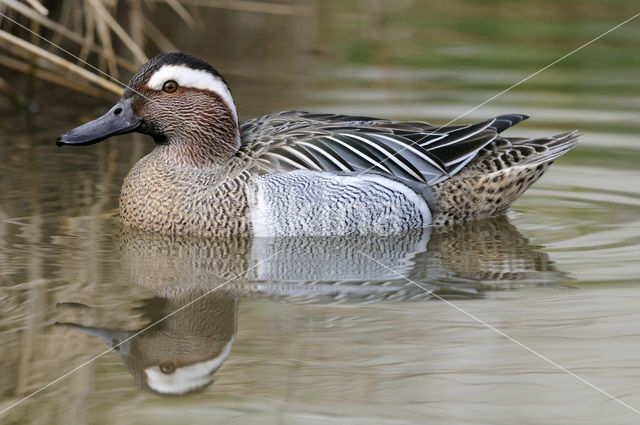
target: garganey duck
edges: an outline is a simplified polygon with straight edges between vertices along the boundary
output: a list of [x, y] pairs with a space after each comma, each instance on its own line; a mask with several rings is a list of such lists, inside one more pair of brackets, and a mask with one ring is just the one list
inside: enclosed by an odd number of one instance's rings
[[475, 124], [440, 127], [421, 122], [400, 122], [367, 117], [287, 111], [252, 119], [239, 124], [235, 105], [228, 86], [220, 74], [206, 62], [184, 53], [167, 53], [151, 58], [132, 78], [118, 103], [102, 117], [73, 129], [58, 139], [57, 145], [86, 145], [96, 143], [112, 136], [133, 132], [148, 134], [155, 139], [155, 149], [136, 164], [125, 179], [120, 193], [120, 213], [124, 224], [152, 232], [213, 236], [255, 235], [262, 236], [334, 235], [395, 232], [435, 225], [444, 225], [499, 215], [542, 175], [552, 162], [576, 145], [578, 135], [576, 131], [539, 139], [503, 137], [501, 132], [529, 117], [519, 114], [503, 115]]

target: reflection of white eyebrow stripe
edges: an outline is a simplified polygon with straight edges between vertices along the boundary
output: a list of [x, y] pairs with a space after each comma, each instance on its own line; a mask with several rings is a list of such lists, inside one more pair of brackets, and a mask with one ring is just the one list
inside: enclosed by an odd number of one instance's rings
[[162, 394], [174, 394], [179, 395], [194, 390], [199, 389], [211, 383], [212, 379], [211, 374], [220, 367], [230, 354], [231, 348], [235, 337], [230, 340], [216, 356], [211, 359], [186, 366], [177, 367], [173, 373], [168, 375], [161, 372], [159, 366], [152, 366], [144, 369], [149, 387]]
[[166, 81], [173, 80], [180, 86], [209, 90], [219, 95], [229, 108], [237, 121], [237, 114], [234, 102], [230, 92], [226, 84], [219, 78], [204, 70], [196, 70], [184, 65], [164, 65], [152, 75], [147, 84], [152, 89], [157, 90], [161, 90], [163, 85]]

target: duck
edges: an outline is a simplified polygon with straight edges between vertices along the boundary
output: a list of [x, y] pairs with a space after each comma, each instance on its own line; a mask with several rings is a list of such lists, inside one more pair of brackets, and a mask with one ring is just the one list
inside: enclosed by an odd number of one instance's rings
[[[115, 311], [111, 305], [88, 305], [63, 298], [56, 304], [60, 317], [96, 317], [91, 327], [75, 321], [55, 322], [59, 326], [100, 338], [117, 353], [141, 390], [156, 394], [178, 396], [201, 392], [214, 382], [214, 377], [233, 353], [233, 346], [238, 329], [239, 307], [244, 301], [267, 300], [280, 304], [330, 304], [415, 303], [437, 298], [476, 299], [486, 297], [489, 292], [520, 287], [556, 285], [567, 280], [567, 274], [556, 269], [548, 254], [532, 243], [504, 215], [494, 219], [421, 229], [385, 236], [374, 234], [311, 238], [198, 238], [146, 233], [130, 227], [123, 228], [119, 237], [123, 268], [133, 286], [144, 289], [145, 298], [134, 300]], [[389, 268], [374, 267], [362, 253]], [[397, 273], [420, 282], [419, 286], [399, 277]], [[118, 326], [109, 319], [118, 316]]]
[[501, 215], [559, 158], [575, 146], [580, 135], [575, 131], [542, 138], [505, 137], [501, 133], [529, 117], [522, 114], [506, 114], [472, 124], [439, 126], [419, 121], [404, 121], [294, 110], [270, 114], [240, 123], [231, 90], [222, 75], [206, 61], [185, 53], [173, 52], [154, 56], [134, 74], [118, 102], [102, 116], [59, 136], [57, 145], [87, 146], [118, 135], [136, 132], [152, 136], [156, 147], [134, 165], [124, 180], [118, 202], [123, 225], [153, 233], [207, 237], [253, 236], [262, 237], [333, 236], [374, 233], [389, 234], [433, 226], [443, 226]]

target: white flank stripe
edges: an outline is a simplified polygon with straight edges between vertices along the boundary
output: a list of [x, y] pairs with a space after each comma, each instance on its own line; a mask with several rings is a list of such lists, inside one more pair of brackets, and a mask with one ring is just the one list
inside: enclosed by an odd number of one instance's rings
[[414, 148], [410, 145], [406, 145], [399, 142], [399, 141], [387, 136], [379, 134], [376, 134], [375, 137], [382, 138], [390, 141], [399, 145], [404, 148], [397, 152], [399, 153], [403, 150], [407, 150], [422, 158], [423, 159], [445, 174], [447, 174], [445, 170], [440, 167], [437, 163], [430, 158]]
[[351, 171], [351, 170], [344, 166], [341, 162], [328, 152], [314, 145], [307, 142], [299, 142], [298, 144], [306, 147], [309, 149], [314, 150], [320, 153], [326, 158], [328, 159], [343, 171]]
[[354, 148], [348, 144], [334, 137], [330, 136], [325, 136], [326, 138], [334, 141], [349, 150], [353, 152], [366, 161], [374, 165], [368, 169], [374, 168], [378, 168], [383, 171], [391, 174], [391, 171], [384, 165], [381, 162], [370, 157], [364, 153]]
[[286, 157], [276, 153], [268, 153], [267, 155], [279, 161], [281, 161], [289, 164], [297, 168], [298, 169], [307, 169], [305, 166]]
[[314, 170], [318, 171], [322, 171], [322, 169], [317, 165], [313, 161], [313, 160], [308, 157], [301, 152], [296, 150], [292, 148], [286, 147], [286, 151], [290, 153], [299, 158], [306, 163], [308, 167]]
[[[485, 130], [494, 123], [495, 123], [495, 119], [492, 119], [484, 126], [471, 133], [466, 133], [459, 137], [444, 144], [439, 145], [438, 148], [448, 146], [455, 143], [460, 142], [460, 141], [469, 139], [472, 137]], [[459, 131], [463, 129], [457, 129], [459, 130], [455, 130], [455, 131]], [[466, 127], [470, 127], [470, 125]], [[427, 150], [429, 149], [425, 147]]]
[[348, 134], [344, 133], [343, 135], [359, 140], [386, 155], [390, 159], [406, 172], [415, 178], [420, 181], [425, 181], [422, 175], [417, 174], [396, 157], [395, 153], [390, 151], [375, 143], [363, 137], [357, 136], [352, 134]]
[[222, 98], [222, 99], [232, 112], [237, 122], [238, 119], [235, 104], [228, 87], [220, 78], [204, 70], [198, 70], [190, 68], [185, 65], [165, 65], [153, 74], [148, 83], [148, 87], [154, 90], [161, 90], [165, 82], [172, 80], [176, 82], [179, 86], [208, 90], [215, 93]]
[[[446, 133], [426, 133], [427, 129], [424, 133], [419, 133], [424, 135], [417, 141], [415, 143], [421, 145], [419, 146], [425, 147], [444, 138], [450, 134]], [[432, 136], [439, 136], [439, 137], [431, 139], [425, 142], [424, 139]]]

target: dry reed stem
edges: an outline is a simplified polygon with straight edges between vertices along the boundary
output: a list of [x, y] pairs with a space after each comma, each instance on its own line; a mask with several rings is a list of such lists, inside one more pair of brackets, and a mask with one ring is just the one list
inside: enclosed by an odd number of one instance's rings
[[[54, 21], [48, 18], [37, 14], [34, 10], [15, 0], [0, 0], [6, 5], [24, 16], [37, 22], [44, 27], [48, 28], [61, 35], [81, 45], [83, 49], [87, 49], [93, 51], [102, 56], [107, 54], [103, 48], [94, 44], [92, 38], [85, 38], [79, 34], [70, 30]], [[118, 65], [132, 72], [137, 71], [137, 66], [131, 62], [116, 55], [116, 61]], [[93, 30], [89, 31], [87, 27], [87, 36], [93, 35]], [[93, 15], [88, 13], [86, 19]]]
[[[75, 6], [75, 0], [70, 0], [62, 3], [62, 7], [60, 9], [60, 16], [57, 22], [58, 25], [64, 28], [71, 27], [69, 23], [73, 16], [74, 15], [73, 10]], [[64, 36], [58, 31], [54, 31], [51, 37], [51, 42], [56, 44], [60, 44]]]
[[130, 7], [128, 11], [129, 29], [131, 36], [132, 40], [139, 46], [143, 46], [145, 41], [144, 37], [143, 24], [144, 26], [143, 20], [144, 14], [142, 8], [141, 0], [129, 0]]
[[0, 39], [3, 39], [8, 42], [24, 49], [70, 72], [74, 73], [88, 81], [89, 81], [114, 93], [121, 95], [123, 91], [121, 87], [74, 64], [30, 43], [15, 36], [3, 30], [0, 30]]
[[195, 22], [193, 18], [190, 13], [186, 10], [179, 0], [165, 0], [166, 2], [190, 28], [195, 28]]
[[[95, 36], [95, 17], [90, 8], [85, 15], [84, 22], [83, 20], [84, 26], [85, 34], [83, 39], [85, 43], [82, 46], [78, 56], [81, 59], [77, 62], [87, 61], [90, 51], [87, 46], [94, 44]], [[130, 64], [134, 67], [136, 65]], [[118, 56], [116, 59], [120, 59]]]
[[105, 61], [108, 68], [108, 73], [115, 78], [119, 78], [117, 66], [115, 62], [115, 54], [112, 43], [110, 30], [99, 10], [95, 8], [87, 8], [95, 15], [96, 31], [99, 39], [107, 54], [104, 57], [100, 58], [103, 62]]
[[142, 50], [131, 38], [121, 26], [115, 20], [99, 0], [87, 0], [89, 1], [100, 18], [99, 22], [103, 22], [110, 27], [113, 32], [120, 38], [125, 45], [132, 53], [139, 64], [145, 63], [148, 59]]
[[[271, 3], [249, 0], [180, 0], [181, 3], [195, 6], [216, 8], [240, 11], [257, 13], [292, 16], [310, 17], [314, 15], [314, 10], [310, 7]], [[145, 0], [148, 2], [166, 2], [166, 0]]]
[[62, 75], [64, 72], [57, 66], [36, 56], [32, 53], [16, 45], [9, 44], [4, 48], [7, 52], [16, 57], [15, 59], [30, 63], [34, 68], [38, 68]]
[[26, 0], [27, 3], [34, 9], [39, 13], [42, 15], [47, 16], [49, 13], [48, 9], [41, 4], [41, 3], [36, 0]]
[[76, 82], [73, 80], [58, 75], [52, 72], [40, 69], [31, 70], [31, 64], [14, 59], [0, 54], [0, 65], [25, 73], [29, 73], [33, 72], [33, 75], [38, 78], [94, 97], [103, 98], [105, 93], [101, 90], [91, 86]]

